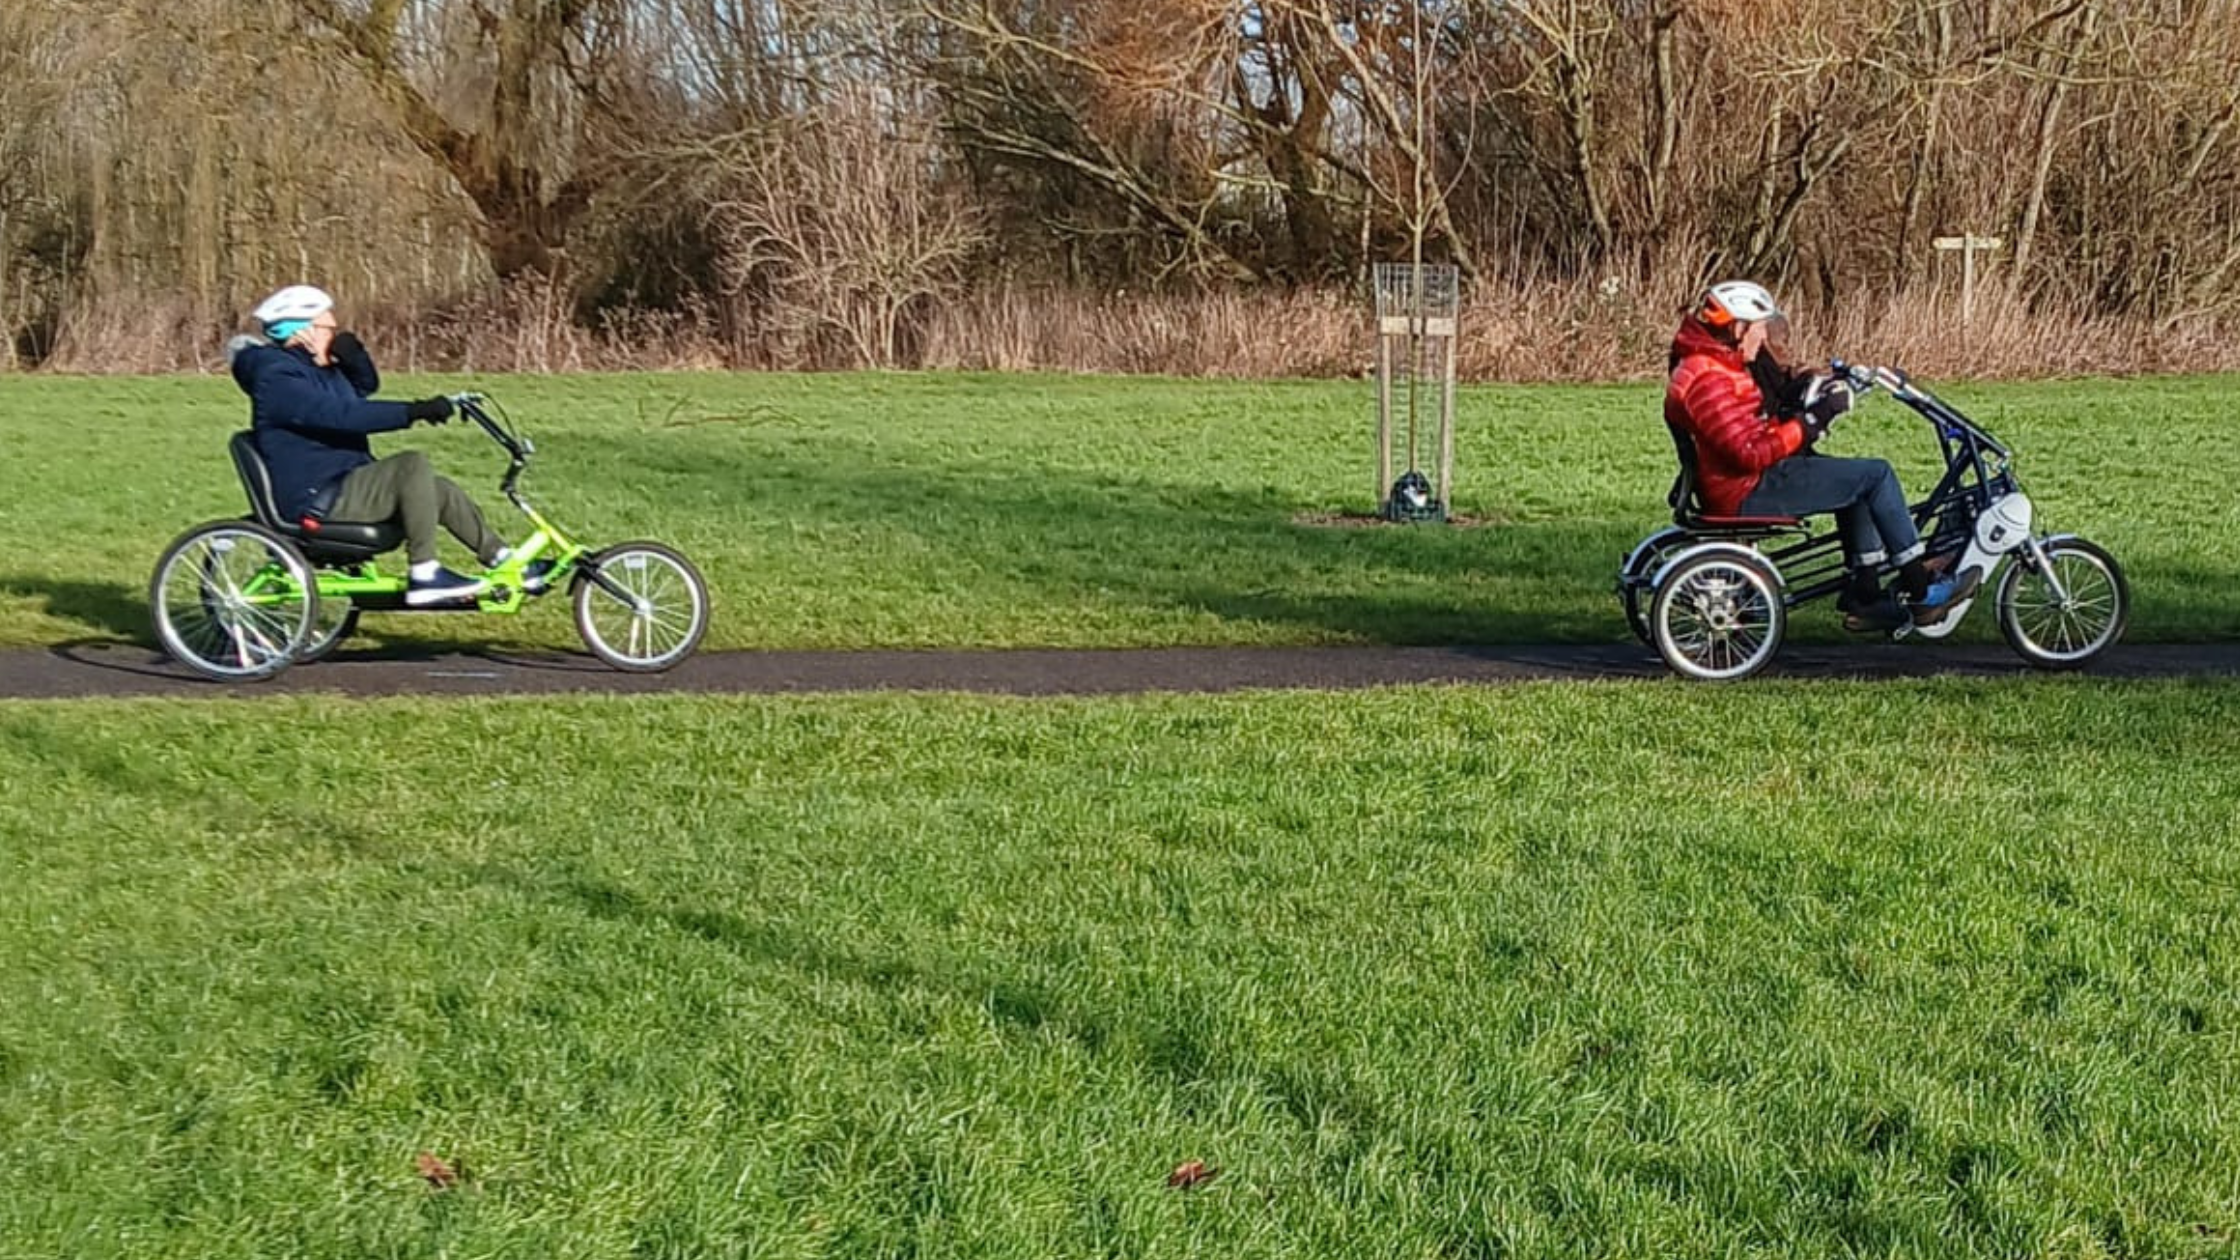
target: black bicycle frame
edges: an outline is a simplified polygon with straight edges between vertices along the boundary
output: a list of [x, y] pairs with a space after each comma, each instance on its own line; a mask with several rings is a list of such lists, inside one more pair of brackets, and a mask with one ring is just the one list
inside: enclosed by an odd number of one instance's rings
[[[1917, 529], [1931, 554], [1964, 548], [1973, 531], [1976, 518], [1989, 503], [2019, 488], [2009, 466], [2011, 451], [1951, 405], [1910, 383], [1892, 388], [1893, 395], [1927, 420], [1936, 431], [1946, 470], [1925, 497], [1909, 507]], [[1829, 530], [1784, 546], [1761, 549], [1784, 576], [1784, 603], [1791, 608], [1841, 591], [1848, 582], [1839, 530]]]

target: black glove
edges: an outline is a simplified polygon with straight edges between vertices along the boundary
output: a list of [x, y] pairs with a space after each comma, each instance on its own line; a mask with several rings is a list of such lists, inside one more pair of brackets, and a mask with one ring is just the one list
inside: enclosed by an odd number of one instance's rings
[[333, 337], [329, 345], [329, 358], [338, 363], [353, 366], [364, 365], [370, 367], [371, 362], [370, 354], [355, 333], [348, 331], [339, 331]]
[[378, 390], [380, 378], [369, 353], [355, 334], [347, 330], [335, 334], [328, 347], [328, 359], [361, 394], [370, 395]]
[[449, 397], [437, 396], [406, 404], [406, 415], [410, 422], [437, 424], [445, 423], [452, 418], [455, 410], [454, 404]]
[[1818, 376], [1813, 378], [1803, 395], [1803, 413], [1800, 420], [1804, 427], [1807, 443], [1816, 442], [1838, 418], [1850, 409], [1854, 400], [1854, 391], [1849, 383], [1839, 378]]
[[1796, 416], [1802, 412], [1804, 394], [1813, 378], [1809, 372], [1791, 372], [1767, 349], [1762, 348], [1747, 366], [1764, 399], [1766, 413], [1775, 416]]

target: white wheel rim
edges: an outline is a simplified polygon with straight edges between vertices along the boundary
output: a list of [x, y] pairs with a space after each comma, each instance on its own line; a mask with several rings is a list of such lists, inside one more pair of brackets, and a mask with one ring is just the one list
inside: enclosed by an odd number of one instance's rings
[[627, 551], [600, 561], [600, 576], [630, 596], [627, 603], [599, 582], [591, 582], [583, 628], [608, 651], [636, 665], [652, 667], [674, 662], [692, 646], [705, 606], [702, 593], [687, 571], [668, 557], [649, 551]]
[[2070, 661], [2091, 656], [2108, 646], [2120, 622], [2121, 602], [2116, 576], [2098, 556], [2081, 550], [2057, 547], [2048, 550], [2047, 561], [2069, 599], [2056, 599], [2053, 585], [2042, 572], [2019, 566], [2009, 602], [2013, 628], [2036, 651], [2053, 660]]
[[251, 677], [268, 673], [286, 664], [309, 627], [311, 610], [303, 594], [306, 574], [290, 555], [262, 536], [245, 530], [214, 530], [197, 537], [172, 556], [162, 577], [157, 613], [166, 648], [185, 663], [217, 677]]
[[1774, 585], [1753, 566], [1737, 561], [1715, 559], [1675, 574], [1657, 600], [1656, 631], [1669, 664], [1691, 676], [1706, 680], [1724, 680], [1743, 676], [1760, 667], [1778, 645], [1783, 613]]

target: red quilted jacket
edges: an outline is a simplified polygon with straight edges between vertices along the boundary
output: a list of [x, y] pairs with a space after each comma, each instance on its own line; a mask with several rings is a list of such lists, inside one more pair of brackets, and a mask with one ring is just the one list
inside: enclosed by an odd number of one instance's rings
[[1664, 407], [1665, 421], [1692, 438], [1698, 461], [1696, 483], [1706, 511], [1715, 515], [1736, 515], [1766, 468], [1799, 451], [1806, 443], [1800, 422], [1765, 417], [1763, 395], [1737, 351], [1692, 317], [1684, 320], [1673, 341], [1671, 370]]

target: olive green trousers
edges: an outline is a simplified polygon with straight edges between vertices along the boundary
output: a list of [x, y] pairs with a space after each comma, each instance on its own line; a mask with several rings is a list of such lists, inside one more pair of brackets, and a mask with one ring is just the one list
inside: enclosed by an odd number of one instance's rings
[[477, 505], [454, 482], [436, 474], [423, 451], [408, 450], [353, 469], [339, 484], [334, 500], [324, 514], [327, 519], [340, 522], [381, 522], [396, 519], [405, 531], [409, 561], [416, 564], [436, 560], [439, 524], [473, 552], [486, 567], [493, 563], [507, 544], [488, 525]]

